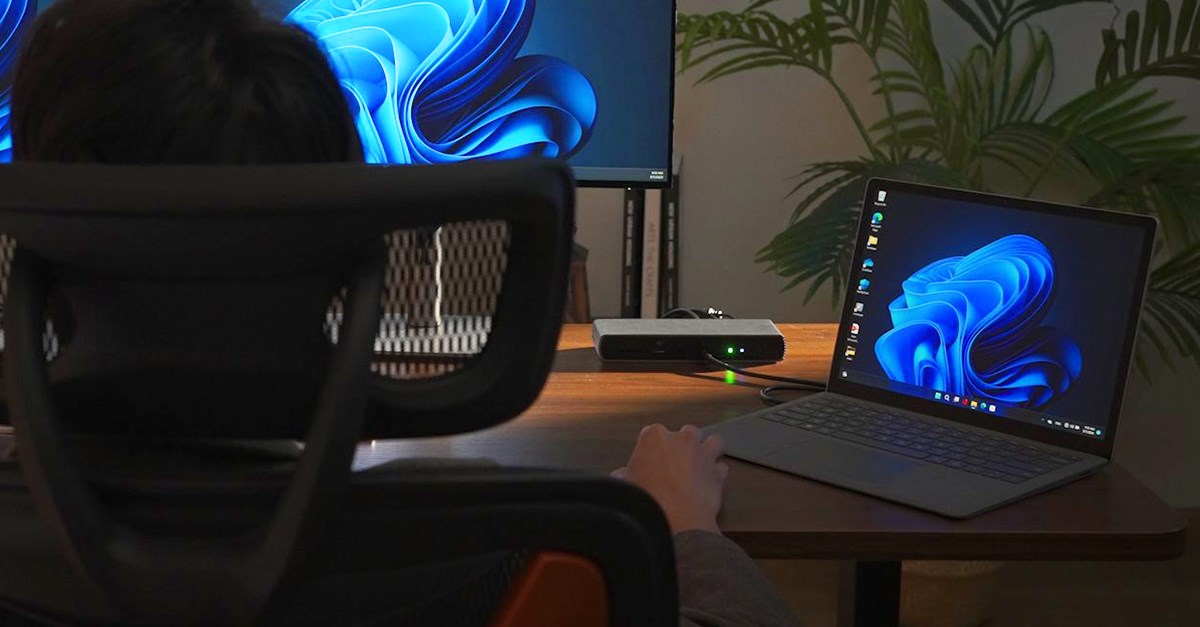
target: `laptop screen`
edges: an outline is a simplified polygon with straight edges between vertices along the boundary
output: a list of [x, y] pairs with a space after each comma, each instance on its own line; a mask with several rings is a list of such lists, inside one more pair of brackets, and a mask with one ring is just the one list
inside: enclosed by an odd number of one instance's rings
[[876, 180], [870, 185], [850, 276], [848, 298], [836, 348], [831, 388], [851, 384], [923, 401], [919, 409], [943, 405], [936, 413], [988, 427], [1018, 422], [1077, 438], [1103, 441], [1111, 436], [1126, 378], [1155, 225], [1151, 219]]

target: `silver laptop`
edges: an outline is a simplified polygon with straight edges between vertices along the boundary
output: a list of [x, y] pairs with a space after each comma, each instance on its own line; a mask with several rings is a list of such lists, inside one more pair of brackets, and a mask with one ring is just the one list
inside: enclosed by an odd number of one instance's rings
[[1158, 223], [1152, 218], [876, 179], [868, 184], [827, 391], [707, 428], [725, 439], [730, 456], [955, 518], [969, 517], [1093, 473], [1111, 458]]

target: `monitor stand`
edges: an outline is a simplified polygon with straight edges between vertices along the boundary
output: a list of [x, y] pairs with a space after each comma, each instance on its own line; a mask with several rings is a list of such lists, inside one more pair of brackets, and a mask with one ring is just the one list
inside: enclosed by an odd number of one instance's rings
[[679, 179], [676, 171], [674, 188], [664, 190], [626, 189], [624, 196], [621, 297], [621, 318], [659, 318], [665, 313], [679, 306], [679, 246], [680, 226]]

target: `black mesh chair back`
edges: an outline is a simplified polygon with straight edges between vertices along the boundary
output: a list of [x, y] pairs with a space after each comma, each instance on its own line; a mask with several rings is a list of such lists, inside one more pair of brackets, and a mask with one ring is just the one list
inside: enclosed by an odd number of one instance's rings
[[[20, 473], [0, 467], [0, 561], [30, 567], [22, 576], [0, 574], [0, 602], [35, 624], [206, 625], [308, 624], [314, 617], [365, 624], [389, 615], [362, 609], [396, 596], [396, 588], [362, 583], [410, 585], [444, 562], [499, 554], [501, 563], [543, 548], [583, 555], [605, 572], [615, 625], [673, 623], [675, 594], [670, 543], [661, 513], [642, 492], [611, 480], [516, 468], [439, 473], [353, 475], [350, 463], [361, 440], [459, 433], [498, 424], [519, 414], [537, 397], [550, 369], [562, 313], [573, 223], [574, 181], [561, 162], [526, 162], [385, 169], [353, 165], [230, 167], [130, 167], [24, 164], [0, 168], [0, 226], [11, 258], [3, 293], [5, 419], [14, 427]], [[242, 441], [303, 439], [305, 451], [293, 465], [167, 468], [147, 477], [136, 461], [104, 472], [89, 464], [86, 442]], [[314, 591], [368, 601], [336, 604], [342, 611], [321, 614]], [[65, 568], [43, 573], [46, 560]], [[19, 547], [56, 547], [26, 554]]]

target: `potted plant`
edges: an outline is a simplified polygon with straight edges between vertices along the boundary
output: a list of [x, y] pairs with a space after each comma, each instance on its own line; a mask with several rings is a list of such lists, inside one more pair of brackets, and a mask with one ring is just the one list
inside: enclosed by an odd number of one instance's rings
[[[735, 73], [782, 65], [813, 73], [827, 81], [840, 98], [863, 144], [863, 155], [854, 160], [798, 165], [797, 204], [789, 226], [760, 251], [757, 261], [789, 280], [786, 290], [807, 283], [806, 301], [831, 283], [835, 302], [848, 275], [862, 193], [868, 178], [882, 177], [1028, 196], [1068, 186], [1076, 204], [1156, 215], [1163, 225], [1141, 326], [1137, 364], [1147, 374], [1145, 357], [1155, 352], [1168, 362], [1174, 353], [1200, 362], [1200, 138], [1179, 131], [1186, 118], [1146, 80], [1158, 77], [1200, 81], [1200, 0], [1146, 0], [1145, 10], [1129, 12], [1121, 23], [1102, 31], [1103, 53], [1094, 62], [1095, 84], [1061, 106], [1048, 107], [1047, 96], [1056, 74], [1052, 37], [1029, 21], [1037, 15], [1066, 6], [1104, 0], [942, 0], [979, 39], [959, 60], [944, 59], [933, 36], [926, 0], [749, 0], [744, 10], [678, 16], [680, 70], [708, 83]], [[859, 105], [849, 97], [834, 61], [834, 49], [852, 45], [865, 53], [873, 68], [874, 97], [881, 99], [886, 114], [879, 121], [862, 118]], [[772, 9], [808, 5], [805, 16], [786, 20]]]
[[[757, 261], [789, 280], [785, 289], [807, 284], [806, 302], [831, 284], [835, 305], [849, 272], [863, 190], [869, 178], [882, 177], [1027, 196], [1066, 191], [1077, 204], [1155, 215], [1162, 224], [1136, 352], [1139, 371], [1148, 375], [1146, 356], [1157, 352], [1169, 365], [1172, 354], [1200, 362], [1200, 138], [1180, 131], [1186, 118], [1146, 80], [1161, 77], [1200, 81], [1200, 0], [1146, 0], [1144, 11], [1133, 11], [1097, 35], [1103, 43], [1092, 86], [1060, 106], [1047, 106], [1056, 70], [1053, 38], [1029, 21], [1037, 15], [1066, 6], [1104, 0], [941, 0], [979, 40], [961, 59], [945, 60], [933, 35], [926, 0], [750, 0], [744, 10], [678, 16], [680, 70], [704, 83], [737, 73], [786, 65], [824, 78], [840, 98], [864, 147], [859, 159], [796, 165], [800, 177], [792, 193], [798, 201], [789, 225], [758, 253]], [[972, 625], [987, 621], [998, 563], [905, 563], [902, 620], [909, 625]], [[834, 63], [834, 50], [842, 45], [858, 47], [872, 63], [874, 92], [886, 114], [879, 120], [863, 119]], [[773, 10], [808, 5], [805, 16], [786, 20]]]

